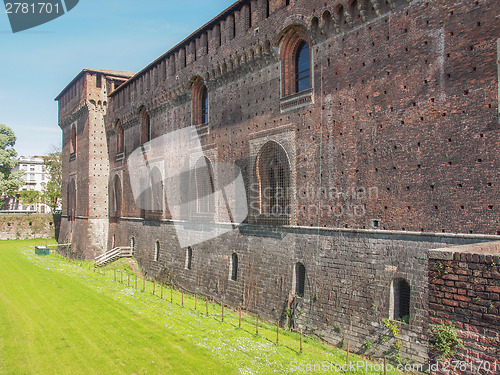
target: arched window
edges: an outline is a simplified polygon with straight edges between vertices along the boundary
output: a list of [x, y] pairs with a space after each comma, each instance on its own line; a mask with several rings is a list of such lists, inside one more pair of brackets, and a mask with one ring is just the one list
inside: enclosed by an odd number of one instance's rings
[[151, 139], [151, 128], [150, 117], [145, 108], [143, 107], [139, 110], [139, 115], [141, 127], [141, 144], [148, 143]]
[[399, 278], [392, 281], [391, 296], [391, 318], [393, 319], [402, 321], [409, 324], [410, 314], [410, 308], [411, 292], [409, 283], [405, 279]]
[[200, 130], [206, 128], [201, 125], [207, 125], [209, 121], [209, 102], [208, 91], [206, 86], [202, 78], [197, 76], [191, 80], [192, 84], [192, 121], [193, 125], [198, 126]]
[[121, 217], [122, 195], [121, 181], [118, 175], [116, 175], [113, 180], [111, 192], [111, 197], [110, 201], [111, 205], [111, 216], [114, 217]]
[[152, 211], [162, 212], [164, 207], [164, 192], [163, 179], [160, 171], [158, 167], [154, 167], [150, 174], [151, 194], [152, 199], [151, 206]]
[[208, 122], [208, 92], [206, 86], [203, 86], [201, 96], [201, 124], [207, 124]]
[[192, 249], [193, 248], [189, 247], [186, 250], [186, 256], [185, 265], [185, 269], [190, 270], [191, 270], [192, 266]]
[[289, 31], [284, 40], [281, 48], [281, 52], [283, 89], [283, 96], [290, 95], [311, 89], [311, 60], [309, 36], [304, 30], [298, 28]]
[[302, 42], [297, 50], [296, 57], [295, 65], [296, 69], [296, 91], [299, 92], [309, 89], [311, 87], [310, 82], [310, 61], [309, 46], [307, 42]]
[[160, 251], [160, 245], [159, 241], [156, 241], [155, 246], [154, 260], [156, 263], [159, 259]]
[[295, 294], [298, 296], [303, 297], [305, 292], [305, 288], [306, 272], [305, 266], [301, 263], [296, 263], [295, 268], [294, 280], [295, 282]]
[[76, 186], [75, 181], [76, 180], [72, 179], [71, 180], [68, 187], [67, 196], [67, 214], [70, 221], [74, 220], [76, 216]]
[[70, 139], [70, 155], [74, 155], [76, 154], [77, 146], [77, 141], [76, 126], [74, 125], [73, 124], [71, 128]]
[[290, 214], [289, 200], [290, 194], [290, 170], [288, 158], [282, 146], [273, 141], [268, 141], [262, 148], [257, 158], [256, 165], [256, 173], [259, 191], [257, 205], [261, 211], [257, 213], [261, 219], [272, 223], [285, 224], [289, 224]]
[[130, 246], [132, 253], [135, 251], [135, 239], [133, 236], [130, 241]]
[[117, 141], [117, 151], [116, 149], [117, 154], [122, 154], [124, 151], [124, 131], [123, 126], [122, 126], [120, 121], [119, 120], [116, 127]]
[[230, 264], [230, 279], [233, 281], [237, 281], [238, 275], [238, 257], [236, 253], [233, 253], [231, 257]]
[[194, 184], [196, 191], [195, 202], [196, 206], [194, 211], [197, 213], [214, 213], [215, 204], [213, 195], [214, 191], [213, 172], [210, 160], [206, 157], [200, 157], [195, 165], [194, 178], [195, 179]]

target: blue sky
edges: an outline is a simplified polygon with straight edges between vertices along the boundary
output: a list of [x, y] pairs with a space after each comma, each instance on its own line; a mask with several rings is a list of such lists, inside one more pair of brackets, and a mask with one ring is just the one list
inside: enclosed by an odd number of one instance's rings
[[75, 8], [63, 16], [36, 28], [13, 34], [4, 8], [0, 10], [0, 122], [12, 128], [17, 136], [16, 149], [20, 155], [42, 155], [48, 152], [52, 146], [61, 144], [61, 133], [57, 123], [57, 103], [53, 100], [61, 90], [84, 68], [123, 70], [137, 72], [233, 3], [236, 0], [149, 0], [144, 2], [128, 0], [81, 0]]

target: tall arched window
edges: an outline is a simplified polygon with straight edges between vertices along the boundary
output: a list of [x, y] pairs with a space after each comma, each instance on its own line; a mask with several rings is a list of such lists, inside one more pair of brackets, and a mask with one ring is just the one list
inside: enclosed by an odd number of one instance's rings
[[121, 206], [122, 196], [121, 189], [122, 191], [121, 185], [121, 181], [118, 175], [116, 175], [113, 180], [111, 192], [111, 216], [114, 217], [120, 217], [121, 215]]
[[309, 89], [311, 87], [310, 82], [310, 61], [309, 46], [307, 42], [302, 42], [297, 49], [295, 65], [296, 75], [296, 91], [299, 92]]
[[194, 184], [196, 192], [195, 200], [196, 204], [194, 212], [198, 213], [214, 213], [214, 196], [213, 198], [214, 189], [213, 172], [210, 160], [206, 157], [200, 157], [195, 165], [194, 178]]
[[68, 187], [67, 196], [67, 214], [70, 221], [74, 220], [76, 216], [76, 184], [74, 179], [71, 179]]
[[117, 142], [117, 151], [116, 149], [117, 154], [122, 154], [124, 151], [124, 131], [123, 126], [122, 126], [120, 121], [118, 121], [117, 124], [116, 128]]
[[151, 139], [151, 128], [150, 117], [145, 108], [143, 107], [139, 110], [139, 115], [141, 127], [141, 144], [148, 143]]
[[391, 293], [391, 318], [397, 320], [409, 323], [410, 315], [410, 308], [411, 292], [409, 283], [405, 279], [400, 278], [393, 280], [392, 284]]
[[158, 167], [155, 167], [151, 172], [150, 176], [152, 204], [151, 205], [152, 211], [161, 212], [163, 211], [164, 203], [164, 192], [163, 179], [160, 171]]
[[206, 86], [203, 86], [201, 96], [201, 124], [207, 124], [208, 122], [208, 92]]
[[290, 197], [290, 169], [287, 155], [282, 146], [273, 141], [269, 141], [262, 147], [257, 158], [256, 167], [256, 173], [259, 191], [257, 205], [260, 210], [259, 214], [261, 219], [271, 223], [285, 224], [289, 224], [290, 214], [290, 209], [289, 205]]
[[284, 38], [281, 48], [282, 74], [283, 88], [283, 96], [287, 96], [310, 89], [312, 87], [311, 80], [311, 58], [309, 36], [306, 31], [298, 27], [290, 29]]
[[70, 155], [76, 155], [77, 145], [77, 139], [76, 126], [74, 125], [73, 124], [71, 128], [70, 139]]
[[197, 76], [191, 80], [192, 88], [192, 121], [193, 125], [198, 126], [198, 130], [202, 134], [206, 131], [208, 131], [208, 127], [201, 126], [208, 124], [209, 120], [209, 100], [208, 91], [206, 86], [202, 78]]

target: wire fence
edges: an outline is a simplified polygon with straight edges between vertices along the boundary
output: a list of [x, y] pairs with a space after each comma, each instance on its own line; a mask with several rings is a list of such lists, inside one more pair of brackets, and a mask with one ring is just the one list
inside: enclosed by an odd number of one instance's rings
[[[129, 271], [117, 268], [116, 264], [102, 267], [97, 267], [91, 262], [85, 260], [80, 256], [74, 256], [68, 252], [63, 251], [59, 253], [70, 263], [93, 272], [109, 281], [116, 282], [126, 287], [155, 296], [167, 303], [174, 304], [182, 308], [190, 309], [207, 318], [216, 320], [223, 324], [229, 324], [247, 334], [260, 337], [269, 342], [286, 348], [294, 352], [302, 354], [305, 350], [304, 341], [311, 337], [324, 340], [320, 336], [307, 334], [302, 329], [284, 328], [278, 319], [275, 323], [263, 321], [259, 315], [242, 308], [234, 309], [219, 299], [198, 292], [194, 292], [173, 283], [168, 283], [152, 278], [137, 274], [134, 270]], [[392, 369], [385, 356], [378, 358], [371, 358], [380, 362], [380, 373], [387, 374], [387, 371]], [[352, 362], [350, 343], [347, 343], [345, 358], [345, 364], [348, 369]], [[292, 339], [292, 345], [288, 339], [288, 344], [283, 343], [283, 334]]]

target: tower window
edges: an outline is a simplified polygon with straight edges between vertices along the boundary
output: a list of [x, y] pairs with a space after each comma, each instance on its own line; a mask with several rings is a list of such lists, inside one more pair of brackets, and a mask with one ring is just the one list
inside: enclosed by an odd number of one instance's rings
[[117, 139], [117, 154], [120, 154], [124, 152], [124, 130], [122, 124], [121, 126], [121, 122], [118, 122], [116, 129]]
[[139, 113], [140, 118], [141, 130], [141, 144], [145, 144], [151, 140], [151, 128], [150, 117], [145, 108], [143, 107], [142, 107]]

